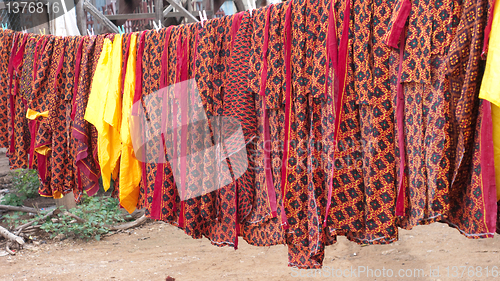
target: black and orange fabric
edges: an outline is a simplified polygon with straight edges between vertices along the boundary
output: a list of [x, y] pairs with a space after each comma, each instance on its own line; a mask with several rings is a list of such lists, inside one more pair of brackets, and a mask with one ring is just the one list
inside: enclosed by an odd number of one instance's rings
[[10, 30], [2, 30], [0, 33], [0, 54], [1, 58], [0, 71], [0, 98], [1, 102], [0, 107], [0, 145], [4, 148], [8, 148], [10, 144], [9, 139], [9, 118], [8, 114], [9, 86], [9, 81], [10, 77], [9, 72], [9, 65], [13, 43], [13, 40], [16, 35], [16, 33]]
[[[478, 99], [493, 8], [493, 0], [433, 1], [290, 0], [285, 2], [206, 21], [154, 30], [120, 36], [111, 35], [66, 37], [30, 34], [4, 30], [0, 31], [0, 146], [7, 148], [11, 168], [37, 168], [41, 181], [39, 195], [60, 198], [73, 190], [77, 202], [84, 193], [94, 195], [100, 188], [101, 169], [98, 157], [101, 133], [85, 119], [87, 108], [96, 70], [107, 72], [105, 58], [110, 58], [111, 39], [119, 38], [113, 53], [124, 59], [112, 66], [122, 74], [114, 77], [113, 102], [119, 108], [121, 93], [127, 88], [127, 104], [134, 103], [130, 110], [115, 110], [113, 114], [131, 113], [127, 118], [115, 120], [130, 120], [128, 134], [145, 142], [126, 154], [136, 159], [133, 192], [128, 191], [126, 209], [144, 208], [148, 217], [175, 225], [193, 238], [208, 238], [213, 245], [237, 248], [240, 237], [253, 246], [288, 245], [288, 266], [309, 269], [321, 268], [326, 246], [335, 244], [339, 234], [358, 244], [387, 244], [398, 240], [398, 228], [410, 229], [418, 225], [440, 222], [455, 227], [468, 238], [491, 238], [498, 222], [493, 154], [492, 114], [489, 102]], [[114, 196], [121, 198], [119, 177], [114, 172], [127, 173], [125, 164], [113, 170]], [[205, 149], [217, 151], [214, 157], [204, 157]], [[132, 123], [148, 130], [132, 131]], [[244, 163], [231, 157], [244, 154]], [[223, 136], [241, 129], [241, 135]], [[136, 66], [133, 72], [127, 72], [127, 66]]]

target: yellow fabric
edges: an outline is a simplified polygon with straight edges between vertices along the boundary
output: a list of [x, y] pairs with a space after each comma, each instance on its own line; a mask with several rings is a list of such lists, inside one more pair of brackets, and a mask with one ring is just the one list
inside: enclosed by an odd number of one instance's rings
[[500, 79], [500, 1], [496, 1], [494, 10], [494, 14], [490, 36], [489, 43], [488, 52], [485, 71], [482, 82], [479, 97], [486, 100], [490, 101], [492, 104], [493, 138], [494, 148], [494, 155], [497, 195], [497, 200], [500, 200], [500, 107], [500, 85], [499, 87]]
[[139, 196], [139, 186], [141, 179], [142, 171], [140, 163], [136, 158], [134, 154], [129, 124], [129, 116], [133, 103], [135, 89], [136, 67], [136, 47], [137, 35], [132, 33], [130, 40], [130, 47], [125, 76], [121, 117], [121, 126], [120, 133], [122, 145], [122, 149], [120, 163], [120, 172], [119, 174], [120, 190], [119, 194], [121, 206], [131, 214], [136, 208]]
[[117, 164], [121, 150], [121, 145], [120, 136], [115, 118], [116, 104], [121, 102], [120, 94], [121, 86], [122, 43], [121, 35], [115, 35], [113, 43], [109, 40], [105, 39], [102, 50], [94, 76], [84, 119], [94, 125], [98, 132], [98, 156], [103, 184], [104, 189], [109, 190], [111, 178], [117, 179]]
[[61, 192], [57, 191], [55, 191], [52, 196], [54, 199], [62, 199], [64, 196]]
[[52, 149], [48, 146], [40, 146], [42, 147], [38, 147], [33, 150], [39, 154], [44, 155], [48, 155], [48, 154], [51, 150]]
[[48, 118], [49, 114], [49, 111], [45, 111], [41, 113], [38, 112], [28, 108], [27, 112], [26, 117], [27, 118], [31, 120], [35, 120], [39, 117], [43, 117]]
[[[35, 120], [39, 117], [43, 117], [48, 118], [49, 114], [49, 111], [45, 111], [41, 113], [28, 108], [26, 116], [26, 118], [31, 120]], [[52, 149], [48, 146], [41, 146], [34, 149], [35, 151], [36, 152], [42, 155], [48, 155], [48, 154], [51, 150]]]
[[112, 57], [110, 80], [104, 115], [104, 121], [111, 127], [104, 136], [109, 142], [108, 146], [109, 158], [109, 165], [114, 181], [118, 178], [119, 169], [118, 165], [121, 152], [120, 126], [121, 122], [122, 84], [122, 57], [123, 53], [122, 44], [122, 35], [117, 34], [114, 39], [111, 59]]

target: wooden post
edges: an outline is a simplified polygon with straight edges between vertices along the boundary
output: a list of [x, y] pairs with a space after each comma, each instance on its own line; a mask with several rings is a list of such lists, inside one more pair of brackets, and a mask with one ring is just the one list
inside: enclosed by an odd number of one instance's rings
[[163, 23], [163, 18], [164, 20], [163, 13], [163, 0], [155, 0], [155, 19], [158, 25], [158, 22]]
[[93, 5], [87, 0], [83, 0], [83, 6], [86, 11], [87, 11], [98, 21], [105, 27], [110, 31], [114, 33], [119, 33], [119, 28], [115, 25], [107, 18]]
[[176, 2], [176, 0], [167, 0], [167, 2], [168, 2], [176, 9], [186, 18], [188, 22], [198, 22], [198, 19], [195, 17], [179, 3]]
[[86, 14], [83, 4], [84, 0], [75, 0], [75, 9], [76, 13], [77, 25], [79, 29], [81, 35], [87, 35], [87, 29]]
[[74, 197], [73, 192], [66, 194], [63, 198], [59, 199], [55, 199], [56, 206], [59, 207], [63, 206], [68, 210], [73, 209], [71, 208], [76, 208], [76, 203]]

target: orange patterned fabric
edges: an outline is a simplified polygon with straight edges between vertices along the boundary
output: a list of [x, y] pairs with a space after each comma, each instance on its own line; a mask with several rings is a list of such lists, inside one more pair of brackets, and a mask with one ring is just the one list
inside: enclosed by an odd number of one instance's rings
[[[9, 89], [10, 93], [9, 100], [10, 115], [9, 130], [9, 137], [10, 141], [8, 153], [10, 169], [28, 168], [29, 133], [27, 121], [25, 117], [26, 111], [26, 106], [23, 97], [20, 93], [20, 85], [26, 82], [22, 77], [23, 60], [25, 56], [31, 56], [34, 54], [25, 52], [28, 39], [31, 38], [31, 34], [19, 34], [18, 32], [16, 41], [13, 45], [11, 58], [9, 67], [10, 71], [10, 85]], [[33, 41], [30, 41], [30, 46], [33, 46]]]
[[[326, 246], [335, 244], [337, 234], [360, 244], [387, 244], [397, 240], [399, 226], [408, 229], [420, 224], [446, 222], [470, 238], [492, 237], [499, 214], [494, 200], [495, 186], [491, 156], [491, 114], [488, 102], [477, 100], [484, 63], [480, 60], [492, 0], [428, 1], [291, 0], [283, 3], [204, 22], [141, 33], [138, 42], [136, 89], [134, 100], [144, 108], [154, 108], [142, 122], [151, 122], [151, 131], [140, 132], [149, 140], [140, 188], [141, 204], [150, 218], [168, 222], [182, 229], [193, 238], [207, 237], [215, 246], [238, 247], [239, 236], [255, 246], [288, 245], [288, 266], [311, 269], [322, 267]], [[97, 131], [83, 119], [92, 80], [105, 37], [56, 37], [0, 31], [0, 146], [8, 147], [11, 167], [37, 167], [42, 181], [39, 194], [58, 198], [73, 190], [77, 200], [82, 193], [94, 194], [98, 190]], [[186, 160], [167, 150], [172, 147], [183, 155], [193, 153], [193, 147], [211, 147], [217, 143], [220, 117], [232, 117], [242, 125], [249, 168], [240, 177], [235, 176], [241, 165], [228, 158], [223, 159], [230, 173], [212, 176], [220, 163], [215, 159], [190, 158]], [[185, 103], [196, 99], [201, 99], [208, 120], [209, 133], [195, 123], [172, 133], [165, 129], [165, 113], [171, 113], [172, 131], [194, 112]], [[194, 78], [199, 89], [188, 98], [154, 96], [160, 89]], [[227, 179], [228, 185], [216, 186]]]
[[452, 156], [454, 164], [451, 175], [452, 181], [450, 188], [450, 211], [447, 221], [452, 225], [457, 227], [465, 235], [472, 238], [485, 237], [491, 237], [495, 230], [489, 218], [497, 212], [491, 202], [494, 196], [486, 197], [488, 186], [484, 186], [482, 178], [488, 170], [482, 167], [484, 160], [477, 155], [484, 148], [481, 144], [481, 116], [483, 103], [478, 102], [479, 86], [484, 69], [484, 63], [481, 59], [481, 54], [483, 49], [484, 31], [487, 24], [489, 7], [493, 4], [491, 0], [471, 1], [465, 0], [462, 4], [462, 10], [456, 31], [456, 35], [451, 43], [447, 59], [448, 74], [450, 78], [451, 99], [454, 101], [453, 116], [452, 120], [455, 130], [451, 136], [455, 146]]
[[8, 87], [9, 75], [8, 71], [13, 41], [15, 34], [12, 30], [1, 30], [0, 33], [0, 146], [6, 149], [9, 145], [9, 129], [8, 124], [10, 119], [8, 115], [8, 110], [7, 105], [9, 97], [8, 94], [9, 94]]
[[77, 186], [74, 175], [75, 171], [74, 164], [74, 160], [70, 151], [70, 143], [69, 134], [71, 131], [71, 122], [72, 100], [75, 64], [75, 56], [81, 39], [78, 37], [66, 37], [64, 40], [65, 47], [60, 71], [57, 75], [57, 81], [54, 86], [55, 94], [49, 105], [49, 121], [52, 141], [51, 146], [52, 149], [50, 167], [51, 165], [51, 187], [54, 193], [60, 193], [64, 195], [73, 191]]
[[[63, 38], [55, 37], [53, 44], [53, 52], [51, 56], [48, 54], [42, 57], [39, 63], [38, 70], [42, 72], [48, 71], [48, 76], [37, 75], [37, 79], [42, 80], [47, 79], [47, 85], [44, 92], [41, 91], [34, 95], [35, 104], [41, 109], [34, 111], [41, 112], [50, 111], [52, 105], [57, 97], [57, 84], [59, 73], [61, 70], [64, 57], [65, 43]], [[51, 166], [52, 156], [52, 128], [50, 115], [40, 119], [35, 141], [35, 150], [38, 154], [37, 158], [43, 160], [43, 165], [38, 165], [42, 180], [45, 178], [42, 184], [42, 189], [39, 191], [41, 195], [53, 197], [57, 199], [64, 195], [61, 188], [52, 188], [52, 182], [53, 171]], [[36, 80], [33, 88], [37, 87], [38, 80]], [[45, 65], [50, 65], [48, 69], [44, 69]]]

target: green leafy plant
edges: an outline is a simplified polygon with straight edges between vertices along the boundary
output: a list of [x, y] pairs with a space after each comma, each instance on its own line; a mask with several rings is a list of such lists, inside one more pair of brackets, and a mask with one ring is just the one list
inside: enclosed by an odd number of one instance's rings
[[124, 220], [121, 212], [119, 208], [119, 201], [116, 199], [108, 197], [91, 197], [76, 208], [69, 210], [70, 213], [82, 219], [84, 222], [79, 222], [73, 217], [63, 212], [57, 215], [57, 219], [49, 219], [41, 225], [41, 229], [50, 234], [52, 238], [60, 234], [70, 237], [88, 240], [92, 238], [100, 240], [101, 235], [109, 232], [108, 226]]
[[40, 183], [38, 176], [37, 170], [23, 169], [14, 170], [11, 174], [12, 174], [12, 183], [17, 192], [26, 195], [27, 198], [34, 198], [38, 196], [38, 190]]
[[27, 196], [23, 194], [19, 195], [15, 193], [8, 193], [3, 198], [2, 197], [1, 204], [5, 205], [18, 206], [22, 206], [25, 199], [26, 201], [27, 197]]
[[11, 172], [12, 178], [12, 191], [4, 196], [1, 201], [1, 204], [9, 205], [14, 206], [21, 206], [23, 203], [23, 201], [29, 198], [34, 198], [38, 196], [38, 189], [40, 184], [37, 172], [36, 170], [31, 170], [19, 169]]
[[26, 219], [27, 215], [23, 212], [14, 212], [9, 214], [3, 215], [2, 220], [2, 222], [6, 224], [8, 228], [13, 229], [18, 227], [31, 221], [35, 220], [35, 221], [32, 225], [34, 226], [39, 224], [39, 220], [49, 211], [45, 210], [36, 215], [32, 218]]
[[12, 212], [14, 213], [4, 215], [3, 218], [5, 220], [3, 220], [7, 225], [10, 228], [14, 228], [27, 222], [27, 220], [20, 218], [25, 214], [21, 212]]

